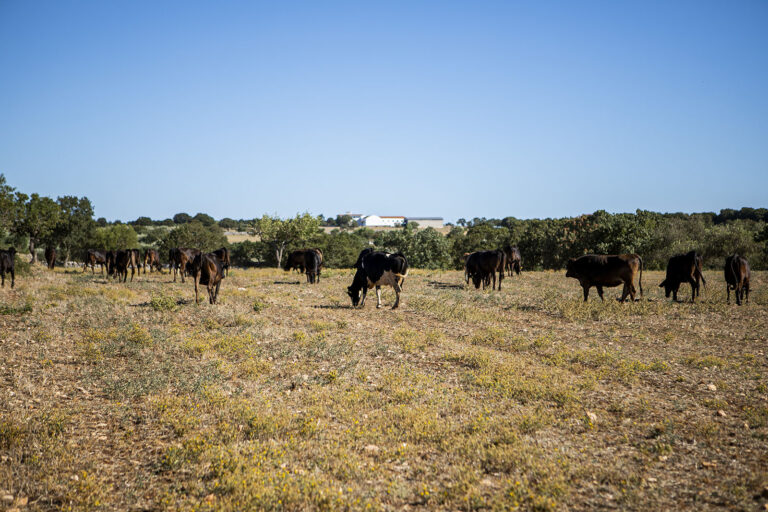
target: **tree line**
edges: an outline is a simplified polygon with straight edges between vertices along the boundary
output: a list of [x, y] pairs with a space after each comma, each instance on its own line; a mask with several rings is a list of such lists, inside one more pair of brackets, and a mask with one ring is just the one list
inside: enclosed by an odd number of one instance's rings
[[[570, 258], [589, 253], [639, 253], [647, 269], [663, 269], [670, 256], [695, 249], [703, 255], [707, 267], [720, 268], [725, 257], [735, 252], [747, 257], [754, 269], [768, 269], [768, 210], [764, 208], [725, 209], [717, 213], [661, 213], [639, 210], [634, 213], [611, 214], [602, 210], [576, 217], [539, 219], [488, 218], [460, 219], [446, 234], [432, 228], [420, 229], [414, 222], [397, 229], [378, 231], [357, 227], [343, 215], [334, 219], [303, 213], [287, 219], [266, 215], [252, 219], [216, 219], [204, 213], [180, 213], [159, 222], [143, 216], [128, 222], [94, 219], [93, 205], [87, 197], [64, 196], [57, 199], [15, 191], [0, 173], [0, 247], [14, 245], [19, 253], [27, 252], [34, 263], [43, 247], [52, 246], [57, 249], [60, 261], [82, 261], [86, 249], [157, 248], [164, 262], [171, 247], [195, 247], [208, 252], [223, 246], [229, 247], [233, 264], [241, 266], [278, 266], [288, 251], [315, 246], [323, 251], [325, 267], [350, 268], [362, 249], [369, 247], [406, 254], [412, 267], [430, 269], [461, 269], [465, 253], [511, 245], [520, 248], [524, 268], [531, 270], [561, 269]], [[256, 241], [229, 243], [224, 230], [235, 230], [255, 235]]]

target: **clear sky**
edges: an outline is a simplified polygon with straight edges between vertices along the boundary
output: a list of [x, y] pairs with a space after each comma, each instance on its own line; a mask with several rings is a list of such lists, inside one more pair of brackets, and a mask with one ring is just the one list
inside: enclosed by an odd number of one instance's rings
[[130, 220], [142, 215], [163, 219], [179, 212], [205, 212], [215, 217], [252, 218], [268, 212], [288, 217], [302, 211], [329, 216], [348, 211], [394, 215], [461, 217], [559, 217], [604, 210], [715, 211], [725, 207], [768, 207], [768, 1], [678, 1], [380, 2], [46, 1], [0, 0], [0, 171], [17, 189], [49, 195], [86, 195], [93, 201], [97, 216]]

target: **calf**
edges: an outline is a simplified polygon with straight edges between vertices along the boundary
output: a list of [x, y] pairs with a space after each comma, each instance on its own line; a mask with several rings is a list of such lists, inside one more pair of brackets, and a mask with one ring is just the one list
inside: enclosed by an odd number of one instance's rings
[[230, 261], [229, 248], [223, 247], [212, 252], [218, 258], [221, 263], [222, 267], [226, 272], [226, 276], [228, 277], [228, 273], [230, 265]]
[[89, 265], [90, 265], [92, 269], [92, 273], [95, 273], [95, 264], [100, 264], [102, 276], [104, 273], [104, 269], [106, 265], [106, 252], [92, 249], [88, 249], [86, 254], [85, 261], [83, 268], [84, 273]]
[[221, 281], [224, 277], [222, 263], [214, 253], [202, 253], [198, 252], [191, 261], [186, 265], [189, 272], [193, 277], [195, 289], [195, 296], [196, 304], [199, 304], [198, 283], [202, 285], [206, 285], [210, 304], [216, 304]]
[[520, 274], [521, 270], [521, 256], [520, 252], [518, 248], [506, 245], [503, 250], [505, 254], [506, 258], [506, 270], [508, 271], [508, 275], [511, 276], [513, 271], [518, 275]]
[[736, 254], [734, 254], [726, 258], [724, 270], [726, 283], [727, 297], [727, 303], [730, 303], [730, 291], [735, 289], [736, 304], [741, 305], [742, 298], [746, 298], [746, 302], [748, 303], [750, 281], [750, 267], [747, 259]]
[[14, 288], [15, 282], [15, 260], [16, 250], [13, 246], [6, 250], [0, 250], [0, 270], [1, 286], [4, 287], [6, 271], [11, 274], [11, 288]]
[[671, 293], [674, 301], [677, 301], [677, 293], [681, 283], [686, 282], [690, 283], [691, 287], [692, 297], [691, 301], [694, 302], [696, 297], [699, 293], [700, 286], [699, 281], [706, 285], [706, 282], [702, 273], [703, 259], [696, 251], [691, 251], [687, 254], [674, 256], [669, 259], [666, 272], [666, 277], [658, 286], [665, 288], [665, 295], [668, 299]]
[[465, 273], [471, 278], [477, 290], [482, 282], [483, 289], [492, 282], [494, 291], [496, 288], [496, 275], [498, 272], [498, 290], [501, 291], [501, 284], [504, 276], [506, 259], [504, 251], [500, 250], [494, 250], [490, 251], [480, 251], [470, 254], [467, 258]]
[[381, 299], [380, 288], [385, 285], [392, 286], [396, 294], [396, 300], [392, 309], [396, 309], [399, 305], [401, 288], [408, 271], [408, 265], [406, 257], [400, 253], [392, 254], [384, 252], [377, 252], [369, 248], [361, 252], [355, 265], [356, 271], [352, 285], [348, 287], [348, 294], [351, 299], [353, 307], [364, 306], [367, 290], [375, 286], [377, 298], [377, 308], [381, 308]]
[[592, 286], [596, 287], [600, 298], [604, 301], [603, 292], [603, 287], [612, 287], [624, 284], [620, 301], [624, 302], [628, 294], [634, 302], [636, 290], [634, 284], [635, 275], [639, 272], [639, 281], [640, 295], [643, 296], [642, 283], [642, 277], [643, 263], [641, 257], [636, 254], [602, 255], [588, 254], [575, 259], [571, 258], [567, 263], [566, 276], [578, 279], [583, 289], [584, 303], [588, 298], [589, 290]]
[[143, 273], [146, 274], [146, 267], [149, 266], [151, 274], [153, 272], [153, 268], [158, 270], [162, 275], [162, 266], [159, 258], [159, 254], [157, 250], [153, 249], [146, 249], [144, 253], [144, 257], [142, 261], [142, 265]]
[[55, 264], [56, 256], [56, 249], [51, 246], [47, 246], [44, 253], [46, 262], [49, 269], [53, 269]]

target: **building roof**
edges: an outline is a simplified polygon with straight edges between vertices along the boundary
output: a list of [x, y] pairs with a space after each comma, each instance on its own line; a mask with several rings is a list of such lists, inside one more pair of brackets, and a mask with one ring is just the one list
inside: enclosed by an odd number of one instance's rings
[[380, 216], [380, 218], [385, 219], [383, 218], [388, 218], [403, 219], [406, 217], [402, 216]]
[[406, 218], [409, 220], [440, 220], [440, 221], [444, 220], [443, 217], [410, 217], [410, 216]]

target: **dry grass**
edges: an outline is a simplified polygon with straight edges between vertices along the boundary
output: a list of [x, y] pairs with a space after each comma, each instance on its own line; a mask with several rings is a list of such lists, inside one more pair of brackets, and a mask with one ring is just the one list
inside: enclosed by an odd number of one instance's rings
[[[725, 305], [722, 277], [710, 271], [701, 302], [676, 304], [664, 299], [657, 287], [661, 273], [645, 272], [646, 299], [634, 304], [581, 302], [577, 282], [554, 272], [526, 273], [506, 280], [503, 293], [464, 290], [461, 272], [413, 271], [406, 283], [401, 310], [351, 309], [345, 292], [352, 272], [328, 270], [318, 286], [277, 270], [233, 270], [222, 286], [219, 306], [194, 306], [192, 284], [170, 283], [168, 275], [146, 275], [124, 286], [106, 282], [98, 275], [36, 269], [0, 296], [0, 507], [36, 510], [381, 509], [583, 509], [599, 507], [629, 509], [716, 508], [755, 509], [767, 500], [758, 496], [768, 484], [768, 298], [766, 273], [753, 273], [752, 305]], [[385, 303], [393, 302], [392, 290], [384, 290]]]

